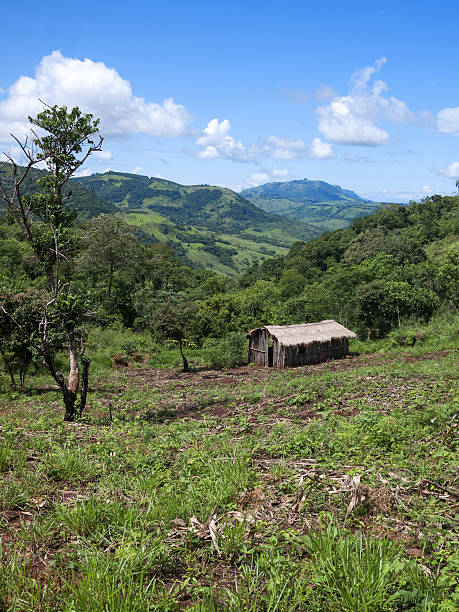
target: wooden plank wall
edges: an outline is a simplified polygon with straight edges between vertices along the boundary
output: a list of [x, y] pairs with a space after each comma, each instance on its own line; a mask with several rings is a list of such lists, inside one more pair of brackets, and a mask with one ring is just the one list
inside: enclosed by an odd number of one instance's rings
[[[287, 367], [319, 363], [332, 359], [337, 359], [345, 357], [348, 353], [348, 347], [349, 343], [347, 338], [335, 339], [329, 342], [317, 342], [303, 346], [302, 345], [290, 346], [281, 346], [275, 338], [273, 338], [273, 367], [281, 369]], [[268, 346], [269, 334], [267, 330], [260, 330], [253, 333], [249, 342], [249, 362], [262, 366], [268, 366]]]
[[255, 332], [250, 336], [249, 345], [249, 354], [248, 356], [249, 362], [257, 364], [257, 365], [266, 366], [268, 365], [268, 337], [269, 335], [267, 330], [260, 330]]
[[342, 338], [340, 339], [335, 339], [329, 342], [322, 343], [318, 342], [303, 346], [297, 346], [283, 347], [285, 356], [283, 367], [320, 363], [332, 359], [341, 358], [345, 357], [348, 351], [348, 338]]

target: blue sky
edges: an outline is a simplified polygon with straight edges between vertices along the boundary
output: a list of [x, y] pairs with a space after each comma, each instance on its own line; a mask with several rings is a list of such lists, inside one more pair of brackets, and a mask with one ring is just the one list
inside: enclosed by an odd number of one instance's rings
[[306, 177], [334, 183], [376, 200], [401, 201], [436, 193], [453, 193], [459, 173], [459, 144], [458, 11], [454, 2], [323, 2], [199, 2], [94, 2], [62, 3], [51, 0], [41, 3], [22, 1], [2, 7], [3, 61], [0, 68], [0, 140], [2, 150], [9, 148], [9, 133], [25, 134], [27, 115], [40, 111], [39, 97], [50, 104], [78, 105], [101, 118], [101, 130], [105, 137], [104, 153], [89, 162], [86, 173], [109, 169], [158, 176], [186, 184], [199, 183], [226, 185], [237, 190], [260, 183]]

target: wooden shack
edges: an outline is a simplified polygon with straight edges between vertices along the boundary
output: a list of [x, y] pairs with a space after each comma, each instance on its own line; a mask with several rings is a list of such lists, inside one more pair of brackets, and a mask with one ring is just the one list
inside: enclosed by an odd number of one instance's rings
[[280, 368], [317, 363], [333, 359], [345, 357], [348, 353], [349, 338], [355, 338], [357, 335], [332, 319], [324, 321], [283, 326], [268, 325], [254, 329], [247, 334], [249, 341], [249, 361], [258, 365]]

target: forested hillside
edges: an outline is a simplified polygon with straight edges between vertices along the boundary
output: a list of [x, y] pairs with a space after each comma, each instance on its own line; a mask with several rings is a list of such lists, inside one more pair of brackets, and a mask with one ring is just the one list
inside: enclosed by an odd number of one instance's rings
[[268, 183], [242, 191], [241, 195], [264, 210], [304, 222], [315, 226], [323, 230], [332, 230], [347, 227], [357, 217], [368, 215], [378, 209], [381, 205], [362, 198], [352, 191], [344, 189], [337, 185], [332, 185], [323, 181], [303, 179], [283, 182]]
[[303, 320], [319, 320], [325, 318], [335, 318], [368, 334], [383, 335], [408, 318], [427, 320], [436, 309], [442, 306], [456, 307], [458, 296], [459, 229], [458, 196], [450, 197], [434, 196], [407, 207], [393, 204], [385, 206], [372, 215], [355, 220], [349, 228], [326, 233], [313, 241], [294, 245], [285, 259], [273, 259], [251, 269], [242, 278], [242, 284], [249, 288], [257, 284], [270, 283], [278, 297], [271, 301], [271, 309], [262, 314], [264, 318], [279, 323], [291, 323]]
[[[111, 204], [94, 193], [86, 189], [80, 184], [75, 182], [65, 189], [66, 199], [68, 206], [78, 211], [79, 221], [82, 222], [88, 219], [105, 213], [109, 214], [114, 210]], [[44, 171], [33, 167], [29, 172], [24, 182], [24, 193], [39, 193], [39, 188], [37, 184], [37, 180], [44, 175]], [[11, 188], [12, 166], [6, 163], [0, 165], [0, 188], [7, 193]], [[4, 202], [0, 199], [0, 211], [4, 211]], [[21, 173], [25, 168], [20, 168]]]
[[[285, 324], [334, 318], [363, 336], [380, 337], [407, 320], [427, 321], [439, 309], [453, 309], [457, 307], [458, 294], [459, 234], [458, 196], [448, 197], [434, 196], [409, 206], [388, 205], [367, 217], [356, 219], [349, 228], [325, 233], [312, 241], [295, 243], [285, 257], [270, 258], [261, 264], [250, 267], [238, 279], [231, 280], [207, 270], [193, 269], [183, 264], [166, 243], [143, 244], [135, 235], [135, 228], [114, 216], [103, 215], [75, 228], [79, 249], [76, 259], [75, 271], [82, 290], [90, 290], [99, 307], [96, 318], [100, 323], [118, 320], [128, 327], [153, 331], [155, 315], [160, 304], [165, 303], [175, 307], [185, 339], [198, 343], [209, 337], [220, 338], [233, 332], [242, 333], [261, 324]], [[4, 289], [13, 284], [26, 290], [38, 290], [43, 283], [43, 272], [36, 264], [18, 229], [4, 217], [1, 222], [0, 252]]]
[[[164, 180], [133, 174], [108, 172], [70, 180], [65, 190], [67, 207], [78, 210], [80, 223], [102, 214], [116, 215], [124, 219], [135, 228], [136, 235], [145, 243], [167, 242], [182, 261], [193, 267], [206, 268], [225, 275], [234, 277], [248, 266], [276, 255], [285, 255], [296, 240], [308, 240], [320, 234], [321, 230], [303, 223], [294, 223], [282, 217], [265, 212], [231, 190], [206, 185], [186, 186]], [[24, 187], [30, 193], [37, 193], [37, 179], [43, 175], [43, 171], [33, 168], [27, 177]], [[8, 190], [11, 177], [11, 165], [5, 164], [0, 169], [0, 187]]]
[[76, 179], [72, 183], [78, 183], [110, 204], [113, 212], [119, 215], [129, 223], [138, 227], [144, 240], [168, 242], [185, 261], [194, 266], [204, 267], [233, 277], [250, 264], [262, 261], [272, 255], [285, 254], [292, 243], [299, 239], [307, 240], [320, 233], [317, 229], [302, 223], [293, 224], [288, 220], [261, 210], [231, 190], [207, 185], [186, 186], [160, 179], [133, 174], [110, 172]]

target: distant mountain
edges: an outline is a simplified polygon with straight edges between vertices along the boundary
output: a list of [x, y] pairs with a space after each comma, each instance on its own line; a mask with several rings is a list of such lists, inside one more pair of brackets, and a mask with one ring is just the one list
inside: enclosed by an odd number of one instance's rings
[[120, 215], [128, 222], [139, 227], [142, 237], [147, 240], [168, 242], [188, 262], [194, 265], [206, 267], [225, 274], [234, 275], [251, 264], [276, 255], [285, 254], [294, 242], [308, 240], [319, 235], [321, 230], [307, 224], [295, 222], [260, 209], [238, 194], [228, 189], [203, 185], [184, 186], [167, 180], [126, 173], [109, 172], [72, 179], [72, 185], [77, 185], [111, 206], [111, 213]]
[[247, 199], [260, 208], [266, 211], [298, 220], [324, 230], [333, 230], [346, 227], [357, 217], [364, 216], [372, 213], [382, 205], [358, 196], [354, 191], [343, 189], [337, 185], [332, 185], [323, 181], [303, 179], [293, 181], [269, 183], [240, 192], [241, 196]]

